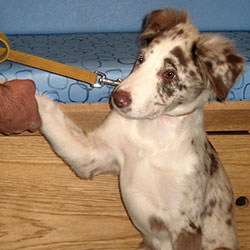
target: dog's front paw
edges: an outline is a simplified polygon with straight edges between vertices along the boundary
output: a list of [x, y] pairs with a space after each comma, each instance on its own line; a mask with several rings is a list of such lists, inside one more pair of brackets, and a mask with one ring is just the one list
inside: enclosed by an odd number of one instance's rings
[[61, 122], [63, 122], [64, 118], [63, 119], [63, 114], [55, 102], [48, 98], [47, 97], [36, 94], [36, 100], [38, 104], [39, 112], [42, 120], [42, 124], [41, 129], [42, 133], [51, 128], [55, 129], [56, 127], [60, 126]]
[[44, 96], [43, 96], [36, 94], [36, 100], [38, 104], [39, 112], [43, 122], [47, 120], [55, 120], [58, 118], [62, 118], [62, 112], [54, 101]]
[[37, 94], [36, 93], [35, 97], [38, 104], [39, 110], [39, 112], [42, 116], [44, 113], [48, 113], [46, 114], [53, 112], [54, 108], [55, 110], [56, 105], [52, 100], [44, 96]]

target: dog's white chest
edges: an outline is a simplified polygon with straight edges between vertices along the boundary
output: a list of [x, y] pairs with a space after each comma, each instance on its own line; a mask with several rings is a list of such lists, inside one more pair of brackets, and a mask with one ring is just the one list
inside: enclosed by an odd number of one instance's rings
[[[120, 175], [120, 184], [123, 200], [130, 216], [136, 226], [141, 230], [150, 229], [149, 219], [154, 216], [168, 220], [168, 216], [178, 210], [182, 203], [185, 186], [185, 176], [191, 172], [193, 163], [196, 159], [192, 156], [189, 155], [186, 159], [185, 163], [182, 161], [179, 154], [173, 152], [172, 155], [162, 153], [153, 157], [145, 153], [145, 151], [135, 151], [130, 153], [122, 169]], [[180, 165], [185, 169], [180, 169]]]

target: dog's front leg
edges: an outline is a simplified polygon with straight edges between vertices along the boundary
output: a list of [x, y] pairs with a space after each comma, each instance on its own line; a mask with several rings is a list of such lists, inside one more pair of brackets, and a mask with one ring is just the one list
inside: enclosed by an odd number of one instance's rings
[[108, 131], [101, 127], [91, 133], [86, 133], [78, 127], [67, 117], [63, 113], [57, 105], [46, 97], [37, 95], [35, 100], [37, 100], [42, 121], [41, 131], [50, 143], [55, 152], [72, 168], [76, 175], [82, 178], [91, 178], [96, 175], [107, 172], [119, 173], [119, 169], [114, 152], [107, 140], [108, 135]]

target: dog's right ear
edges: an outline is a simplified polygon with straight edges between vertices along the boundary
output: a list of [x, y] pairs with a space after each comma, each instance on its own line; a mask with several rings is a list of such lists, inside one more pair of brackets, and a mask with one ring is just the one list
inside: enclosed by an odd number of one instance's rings
[[185, 23], [189, 21], [189, 19], [188, 14], [184, 11], [183, 10], [179, 12], [175, 9], [165, 9], [161, 10], [156, 10], [152, 12], [146, 17], [144, 26], [144, 30], [140, 37], [140, 41], [141, 45], [145, 47], [155, 38], [164, 32], [164, 31], [169, 30], [173, 28], [180, 23]]

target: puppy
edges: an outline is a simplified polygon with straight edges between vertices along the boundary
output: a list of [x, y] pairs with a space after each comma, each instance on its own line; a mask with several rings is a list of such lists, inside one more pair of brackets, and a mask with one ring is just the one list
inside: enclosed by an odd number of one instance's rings
[[73, 170], [81, 178], [92, 178], [96, 175], [113, 172], [119, 175], [121, 196], [134, 226], [142, 233], [144, 239], [138, 250], [239, 250], [233, 207], [233, 194], [228, 178], [215, 150], [209, 141], [203, 127], [203, 106], [209, 98], [224, 100], [243, 69], [243, 59], [235, 51], [231, 42], [217, 35], [207, 34], [200, 34], [192, 24], [186, 12], [167, 9], [154, 11], [147, 17], [144, 30], [140, 37], [140, 42], [144, 46], [131, 73], [114, 91], [111, 97], [113, 109], [103, 123], [91, 133], [85, 133], [63, 114], [56, 104], [44, 97], [37, 96], [38, 103], [43, 125], [41, 131], [48, 140], [55, 151]]

